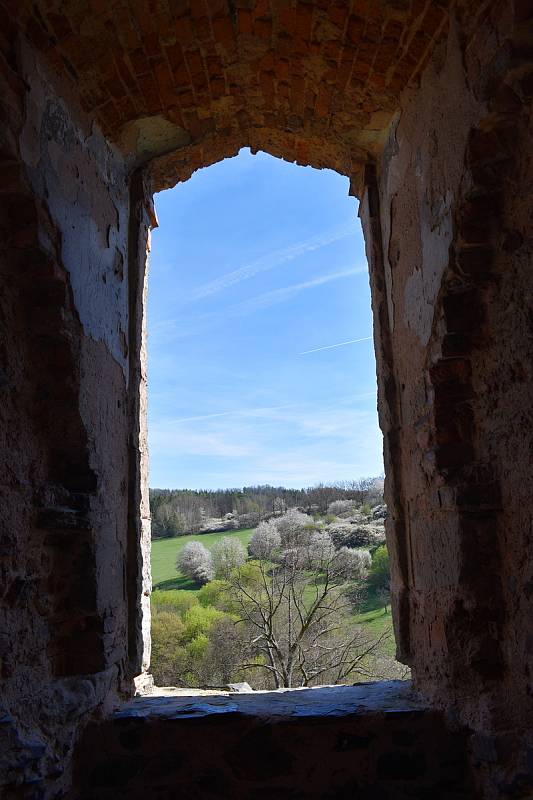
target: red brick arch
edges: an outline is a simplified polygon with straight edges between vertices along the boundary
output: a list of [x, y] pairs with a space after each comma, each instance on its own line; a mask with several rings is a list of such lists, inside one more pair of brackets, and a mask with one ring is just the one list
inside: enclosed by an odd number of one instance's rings
[[123, 137], [128, 126], [140, 119], [163, 120], [169, 132], [172, 126], [192, 144], [221, 140], [269, 150], [292, 160], [351, 171], [350, 161], [363, 162], [377, 153], [402, 91], [419, 76], [437, 41], [447, 33], [451, 0], [438, 3], [420, 0], [303, 2], [299, 0], [197, 0], [155, 4], [67, 0], [53, 0], [44, 8], [26, 1], [19, 4], [15, 23], [77, 89], [83, 110], [95, 115], [106, 136], [128, 149]]

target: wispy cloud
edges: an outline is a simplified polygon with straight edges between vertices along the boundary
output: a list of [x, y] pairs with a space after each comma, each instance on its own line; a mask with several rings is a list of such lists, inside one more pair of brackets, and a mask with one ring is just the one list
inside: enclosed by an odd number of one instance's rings
[[299, 355], [304, 355], [308, 354], [336, 348], [355, 343], [372, 340], [372, 336], [365, 337], [346, 341], [313, 349], [299, 353]]
[[293, 407], [294, 404], [285, 405], [240, 409], [229, 410], [221, 412], [185, 417], [176, 418], [171, 420], [166, 424], [175, 425], [196, 421], [200, 421], [218, 418], [228, 416], [260, 416], [267, 415], [271, 412], [287, 408]]
[[261, 309], [269, 307], [288, 300], [303, 291], [315, 288], [324, 284], [357, 274], [359, 274], [366, 271], [366, 267], [357, 267], [355, 268], [350, 268], [319, 276], [310, 280], [266, 292], [231, 306], [222, 313], [229, 316], [250, 314]]
[[150, 450], [157, 453], [158, 457], [171, 457], [178, 462], [185, 456], [200, 456], [213, 458], [236, 459], [250, 457], [253, 453], [249, 440], [237, 438], [226, 430], [213, 428], [204, 430], [190, 430], [179, 428], [165, 422], [153, 423], [150, 429]]
[[[170, 467], [170, 461], [165, 462], [165, 485], [184, 485], [181, 463], [186, 459], [210, 456], [210, 465], [199, 481], [213, 485], [241, 485], [251, 480], [296, 486], [307, 485], [323, 480], [335, 480], [382, 471], [381, 442], [374, 411], [367, 408], [350, 408], [335, 406], [315, 408], [308, 405], [274, 406], [198, 416], [189, 426], [180, 425], [187, 419], [161, 421], [150, 428], [150, 450], [158, 453], [158, 458], [172, 459], [176, 466]], [[164, 479], [155, 472], [154, 485]]]
[[194, 315], [192, 319], [184, 318], [161, 320], [152, 324], [151, 331], [153, 335], [158, 337], [159, 341], [169, 341], [180, 338], [206, 332], [207, 326], [233, 317], [246, 316], [261, 310], [287, 301], [304, 291], [335, 281], [359, 274], [366, 273], [366, 266], [357, 266], [318, 276], [309, 280], [259, 294], [235, 304], [221, 308], [217, 310]]
[[321, 236], [316, 236], [299, 243], [269, 253], [241, 267], [202, 285], [189, 295], [188, 301], [193, 302], [201, 300], [251, 278], [259, 273], [269, 271], [300, 256], [313, 252], [350, 235], [355, 232], [355, 225], [348, 225], [332, 230]]

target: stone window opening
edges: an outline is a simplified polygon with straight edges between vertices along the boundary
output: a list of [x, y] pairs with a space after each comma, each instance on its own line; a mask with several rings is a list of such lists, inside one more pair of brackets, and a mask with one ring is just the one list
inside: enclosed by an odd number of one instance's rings
[[[342, 679], [333, 677], [333, 683], [337, 682], [342, 684], [346, 683], [350, 684], [354, 680], [358, 681], [373, 680], [379, 680], [384, 677], [383, 670], [385, 670], [387, 677], [392, 678], [405, 677], [405, 668], [398, 665], [390, 655], [391, 650], [390, 645], [388, 646], [380, 641], [383, 634], [385, 636], [384, 643], [387, 637], [392, 638], [392, 642], [394, 635], [392, 628], [390, 616], [387, 621], [391, 627], [387, 632], [380, 632], [374, 635], [368, 628], [357, 625], [351, 626], [351, 633], [354, 639], [356, 631], [360, 632], [360, 636], [357, 644], [352, 647], [354, 651], [354, 668], [353, 677], [347, 674], [342, 673], [342, 663], [338, 668], [336, 672], [333, 667], [329, 670], [321, 670], [317, 673], [324, 676], [327, 680], [318, 680], [313, 678], [313, 671], [311, 671], [311, 666], [307, 666], [309, 673], [301, 676], [301, 681], [304, 681], [305, 686], [310, 680], [310, 685], [318, 685], [331, 682], [326, 678], [329, 675], [333, 676], [338, 673], [338, 674]], [[353, 226], [353, 234], [350, 233], [350, 242], [353, 242], [350, 251], [351, 255], [347, 258], [345, 254], [341, 255], [334, 255], [329, 257], [337, 261], [341, 260], [343, 265], [346, 265], [350, 262], [351, 273], [355, 273], [353, 278], [351, 274], [345, 276], [343, 271], [343, 274], [339, 276], [335, 273], [332, 278], [339, 279], [339, 277], [350, 277], [350, 291], [360, 294], [365, 297], [368, 291], [366, 282], [369, 278], [365, 278], [364, 270], [360, 277], [361, 284], [359, 287], [359, 280], [357, 283], [358, 289], [355, 288], [355, 275], [359, 271], [363, 271], [360, 262], [362, 257], [364, 260], [364, 253], [361, 252], [361, 245], [358, 239], [353, 240], [353, 235], [357, 233], [358, 221], [356, 217], [357, 211], [357, 204], [352, 200], [347, 198], [346, 202], [339, 208], [339, 215], [340, 213], [340, 208], [342, 207], [342, 219], [345, 215], [350, 221], [346, 224], [347, 230], [340, 231], [340, 219], [335, 218], [335, 223], [333, 226], [335, 230], [335, 236], [333, 236], [333, 240], [334, 244], [336, 242], [336, 238], [342, 242], [342, 239], [348, 235], [352, 226]], [[263, 674], [259, 668], [254, 671], [250, 669], [249, 672], [249, 682], [250, 682], [256, 685], [259, 681], [259, 688], [265, 690], [274, 690], [279, 681], [287, 680], [287, 678], [283, 678], [282, 673], [280, 672], [273, 673], [265, 668]], [[162, 606], [163, 614], [159, 613], [159, 604], [155, 608], [156, 617], [155, 620], [157, 635], [158, 637], [157, 644], [160, 649], [160, 637], [164, 635], [167, 642], [168, 634], [165, 626], [165, 634], [163, 634], [162, 625], [166, 626], [170, 624], [168, 615], [171, 611], [171, 606]], [[331, 215], [327, 222], [323, 221], [323, 230], [320, 226], [313, 231], [313, 241], [310, 245], [308, 242], [306, 246], [309, 250], [321, 246], [325, 247], [325, 245], [313, 244], [314, 240], [321, 240], [325, 238], [326, 244], [332, 237], [331, 229], [332, 227]], [[169, 597], [162, 595], [161, 592], [168, 588], [173, 589], [178, 592], [176, 599], [179, 597], [179, 589], [176, 589], [171, 579], [170, 579], [161, 583], [155, 583], [154, 586], [155, 596], [152, 592], [152, 615], [154, 612], [154, 608], [153, 604], [156, 599], [158, 603], [162, 603], [164, 599], [170, 603]], [[158, 687], [155, 691], [159, 694], [163, 692], [169, 694], [184, 694], [196, 691], [193, 688], [189, 687], [189, 689], [184, 688], [176, 689], [169, 688], [169, 684], [173, 682], [170, 680], [156, 680]], [[236, 678], [232, 679], [230, 677], [226, 676], [225, 680], [219, 678], [217, 682], [213, 685], [212, 680], [210, 684], [207, 680], [207, 686], [205, 680], [200, 680], [200, 689], [212, 691], [223, 691], [226, 684], [232, 680], [237, 683], [239, 682]], [[157, 250], [154, 252], [154, 237], [150, 237], [149, 254], [150, 267], [149, 270], [150, 276], [148, 280], [148, 293], [150, 290], [150, 284], [155, 280], [157, 280], [157, 265], [154, 266], [154, 253], [157, 259]], [[292, 277], [290, 271], [282, 281], [283, 284], [289, 283], [298, 284], [299, 281], [306, 280], [308, 281], [311, 276], [309, 273], [309, 269], [307, 269], [302, 273], [303, 264], [302, 261], [302, 256], [300, 256], [300, 266], [296, 273], [297, 277]], [[376, 538], [375, 542], [372, 538], [371, 546], [374, 551], [384, 540], [384, 536], [383, 531], [379, 527], [383, 523], [379, 521], [372, 526], [372, 520], [368, 519], [370, 536], [371, 533]], [[167, 238], [164, 239], [166, 248], [170, 251], [181, 252], [179, 238], [177, 238], [176, 243], [171, 245]], [[271, 223], [278, 226], [282, 225], [287, 231], [291, 230], [290, 218], [284, 218]], [[179, 316], [179, 311], [172, 310], [168, 306], [166, 313], [166, 317], [170, 318], [176, 315], [176, 323], [181, 324], [182, 320]], [[159, 668], [159, 674], [161, 674], [161, 670], [165, 661], [164, 651], [158, 650], [159, 655], [157, 667]], [[191, 269], [190, 260], [184, 256], [180, 256], [186, 260], [181, 264], [176, 264], [174, 268], [174, 272], [185, 268], [185, 261], [186, 261], [189, 269]], [[195, 536], [190, 535], [188, 538], [192, 538], [201, 543], [204, 543], [212, 537], [209, 536], [203, 541], [203, 534], [199, 534]], [[218, 273], [210, 275], [209, 278], [205, 278], [203, 282], [208, 281], [216, 282], [220, 277]], [[336, 600], [339, 605], [339, 609], [338, 614], [341, 616], [346, 613], [344, 609], [346, 602], [342, 603]], [[190, 319], [186, 315], [185, 324], [194, 324], [194, 314], [189, 310]], [[339, 181], [339, 189], [341, 193], [346, 192], [348, 195], [349, 183], [350, 182], [346, 181], [346, 186], [342, 187]], [[161, 223], [160, 219], [157, 219], [157, 223], [158, 227], [162, 224], [168, 226], [170, 218], [168, 216], [168, 210], [166, 213], [166, 222]], [[228, 177], [223, 180], [231, 180], [231, 168], [231, 159], [225, 163], [229, 165], [229, 171], [226, 173]], [[358, 654], [369, 651], [366, 657], [359, 663], [357, 659]], [[308, 190], [311, 194], [313, 190], [312, 188], [313, 184], [309, 176], [307, 179]], [[169, 283], [165, 296], [169, 297], [173, 290], [171, 284]], [[263, 259], [268, 255], [260, 251], [257, 256], [259, 262]], [[369, 551], [363, 547], [364, 543], [359, 546], [363, 548], [362, 556], [369, 557]], [[367, 327], [371, 329], [371, 322], [369, 319], [365, 325], [365, 333], [368, 333]], [[357, 362], [357, 354], [355, 354], [352, 360], [354, 365], [349, 369], [355, 369], [355, 365]], [[288, 181], [290, 177], [286, 176], [283, 172], [283, 178], [280, 174], [279, 180], [284, 181]], [[356, 314], [353, 324], [357, 322], [360, 326], [362, 323], [358, 321], [357, 313], [354, 309], [352, 313]], [[368, 381], [368, 377], [365, 372], [361, 378], [365, 383]], [[336, 569], [332, 566], [333, 562], [332, 561], [329, 568], [332, 575], [333, 575]], [[186, 346], [186, 341], [184, 344], [178, 339], [177, 347], [181, 347]], [[171, 559], [173, 564], [168, 563], [170, 569], [174, 568], [175, 556]], [[154, 198], [154, 207], [157, 208], [158, 204], [157, 194]], [[334, 551], [336, 558], [340, 561], [340, 557], [341, 553]], [[375, 615], [378, 616], [381, 609], [376, 607], [375, 611]], [[250, 485], [255, 482], [252, 480], [246, 480], [246, 485]], [[223, 649], [225, 642], [228, 649], [229, 645], [225, 639], [224, 642], [220, 642]], [[221, 674], [225, 673], [223, 667], [219, 664], [218, 671], [222, 670]], [[156, 222], [155, 213], [152, 216], [152, 225]], [[254, 201], [252, 196], [250, 196], [249, 204], [253, 205]], [[164, 671], [164, 675], [170, 675], [168, 667]], [[199, 306], [198, 302], [192, 306], [193, 311]], [[324, 640], [321, 645], [324, 649], [328, 643]], [[238, 680], [245, 681], [244, 672]], [[165, 210], [169, 205], [168, 197], [165, 202]], [[336, 664], [336, 659], [332, 657], [331, 660], [332, 665]], [[181, 190], [182, 192], [187, 191], [187, 187], [185, 184]], [[187, 312], [187, 307], [186, 304], [183, 308], [183, 313]], [[158, 547], [161, 542], [156, 539], [156, 543], [155, 546]], [[346, 395], [348, 390], [347, 390], [341, 385], [342, 389]], [[372, 347], [372, 342], [370, 341], [367, 346], [368, 348]], [[231, 362], [231, 357], [225, 355], [222, 360], [224, 360], [229, 357]], [[269, 241], [267, 248], [273, 249]], [[355, 340], [358, 343], [366, 340], [364, 339]], [[339, 640], [338, 646], [339, 652], [341, 647], [341, 643]], [[222, 303], [226, 302], [231, 304], [229, 300], [224, 300], [223, 298]], [[249, 299], [244, 301], [244, 305], [250, 302]], [[292, 685], [298, 686], [300, 677], [297, 682]], [[153, 384], [153, 378], [149, 381], [151, 386]], [[194, 663], [191, 663], [191, 669], [194, 669]], [[307, 171], [307, 176], [314, 174]], [[274, 173], [273, 178], [275, 180], [279, 179], [275, 177], [276, 173]], [[292, 613], [296, 614], [297, 609], [295, 608]], [[269, 689], [266, 688], [271, 682], [272, 684]], [[304, 252], [306, 248], [302, 246], [302, 252]], [[330, 409], [331, 413], [334, 415], [335, 411]], [[247, 169], [251, 169], [253, 168], [250, 164]], [[161, 212], [159, 212], [157, 217], [161, 217]], [[324, 270], [324, 267], [321, 267], [321, 274]], [[230, 636], [230, 630], [225, 635]], [[277, 659], [271, 663], [277, 664]], [[330, 270], [326, 270], [329, 278], [329, 275]], [[313, 296], [317, 294], [316, 289], [313, 294]], [[368, 303], [370, 307], [370, 298], [368, 298]], [[201, 306], [197, 313], [201, 313]], [[334, 594], [332, 594], [330, 598], [334, 599]], [[328, 259], [327, 252], [324, 258]], [[367, 336], [366, 339], [371, 339], [371, 336]], [[317, 529], [317, 534], [319, 537], [320, 533]], [[194, 381], [194, 376], [189, 380]], [[338, 522], [342, 524], [343, 520], [342, 519]], [[348, 658], [343, 663], [348, 663]], [[236, 672], [236, 667], [231, 671]], [[270, 168], [274, 171], [274, 165]], [[196, 187], [195, 192], [200, 191]], [[161, 294], [161, 288], [157, 289]], [[323, 509], [324, 515], [327, 509]], [[385, 614], [387, 614], [387, 608], [385, 608]], [[374, 647], [378, 647], [376, 651], [374, 651]], [[152, 662], [153, 660], [153, 650], [152, 648]], [[381, 671], [376, 674], [376, 670], [380, 670]], [[297, 680], [294, 676], [291, 680]], [[317, 266], [315, 265], [314, 268], [316, 272]], [[348, 270], [347, 265], [345, 271], [346, 273]], [[354, 392], [357, 398], [357, 391]], [[353, 552], [359, 553], [359, 551], [350, 551]], [[190, 247], [189, 242], [186, 247]], [[159, 280], [164, 280], [164, 276]], [[350, 387], [350, 392], [354, 391]], [[353, 542], [351, 546], [356, 546]], [[170, 649], [170, 639], [168, 645]], [[229, 648], [227, 657], [229, 658]], [[183, 664], [180, 669], [184, 669]], [[279, 665], [275, 667], [277, 671]], [[167, 687], [165, 689], [161, 688], [163, 686]], [[237, 235], [234, 231], [233, 236]], [[251, 291], [253, 295], [253, 288], [248, 293]], [[223, 293], [222, 298], [226, 297]], [[317, 209], [320, 207], [317, 203]], [[368, 472], [368, 469], [362, 471]], [[226, 620], [226, 616], [224, 616], [224, 621]], [[275, 164], [275, 162], [268, 162], [270, 163]], [[212, 235], [217, 236], [214, 232]], [[180, 596], [185, 599], [184, 595]], [[287, 248], [291, 250], [291, 246]], [[253, 285], [253, 281], [249, 282]], [[309, 313], [313, 313], [311, 309]], [[264, 335], [268, 335], [266, 331]], [[185, 432], [188, 428], [184, 428]], [[335, 580], [340, 581], [340, 579], [334, 579]], [[292, 249], [295, 249], [293, 244]], [[372, 373], [375, 369], [375, 362], [374, 365], [374, 369]], [[377, 470], [378, 475], [380, 470]], [[311, 523], [312, 518], [309, 518]], [[233, 637], [234, 638], [233, 632], [231, 632]], [[242, 642], [239, 647], [242, 647]], [[258, 173], [258, 179], [259, 177], [260, 173]], [[157, 242], [155, 245], [157, 249]], [[193, 297], [194, 295], [194, 288], [193, 290]], [[148, 365], [148, 372], [149, 370], [149, 363]], [[153, 616], [152, 618], [152, 625], [153, 623]], [[318, 625], [316, 625], [317, 629], [318, 631]], [[353, 260], [353, 266], [351, 263]], [[273, 484], [275, 481], [271, 481]], [[365, 533], [363, 531], [359, 533]], [[364, 571], [360, 573], [362, 575]], [[384, 647], [386, 649], [386, 655]], [[195, 679], [197, 682], [198, 678]], [[181, 682], [179, 685], [182, 686]], [[155, 324], [157, 327], [157, 322]], [[156, 451], [156, 456], [158, 455]], [[383, 653], [381, 652], [383, 648]], [[252, 680], [252, 675], [254, 676]]]
[[[365, 2], [113, 3], [19, 1], [6, 10], [0, 45], [0, 232], [0, 448], [3, 525], [0, 552], [1, 623], [0, 795], [159, 800], [179, 794], [271, 797], [295, 795], [311, 800], [360, 792], [375, 797], [516, 800], [532, 796], [531, 587], [531, 409], [533, 402], [531, 315], [531, 5], [522, 1]], [[388, 541], [392, 566], [392, 604], [399, 661], [412, 667], [414, 695], [378, 687], [326, 691], [311, 712], [303, 690], [289, 708], [285, 696], [225, 698], [207, 708], [185, 698], [129, 698], [146, 684], [149, 665], [149, 515], [146, 468], [144, 316], [146, 251], [156, 218], [151, 197], [197, 170], [235, 153], [243, 146], [346, 175], [359, 202], [371, 278], [380, 424], [384, 437]]]

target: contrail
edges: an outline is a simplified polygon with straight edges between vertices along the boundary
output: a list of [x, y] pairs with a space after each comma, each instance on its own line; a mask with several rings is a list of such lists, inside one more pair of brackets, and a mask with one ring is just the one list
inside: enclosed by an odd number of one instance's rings
[[318, 250], [341, 239], [353, 234], [353, 226], [348, 224], [342, 227], [334, 229], [321, 236], [316, 236], [304, 241], [270, 253], [240, 268], [225, 274], [201, 286], [189, 295], [188, 302], [198, 301], [203, 299], [253, 277], [257, 274], [268, 271], [308, 253]]
[[330, 273], [316, 277], [308, 281], [272, 290], [256, 296], [230, 307], [226, 310], [226, 314], [235, 315], [251, 313], [257, 310], [271, 306], [289, 299], [294, 295], [304, 290], [311, 289], [329, 282], [337, 280], [357, 274], [366, 272], [366, 267], [357, 267], [353, 268], [348, 268], [334, 273]]
[[360, 338], [358, 339], [345, 341], [343, 342], [306, 351], [300, 353], [297, 355], [303, 355], [317, 352], [321, 351], [335, 348], [355, 343], [371, 340], [373, 338], [370, 336], [368, 337]]
[[266, 407], [260, 407], [245, 409], [238, 409], [194, 416], [180, 418], [169, 420], [169, 424], [173, 424], [175, 425], [187, 422], [204, 420], [232, 415], [240, 416], [255, 415], [261, 412], [265, 412], [294, 407], [295, 404], [287, 404], [283, 405]]

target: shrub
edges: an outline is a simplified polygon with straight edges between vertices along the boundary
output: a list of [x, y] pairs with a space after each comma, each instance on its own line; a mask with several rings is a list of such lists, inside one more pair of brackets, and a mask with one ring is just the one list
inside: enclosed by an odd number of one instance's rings
[[358, 580], [362, 580], [366, 577], [372, 561], [368, 550], [354, 549], [346, 547], [341, 547], [338, 551], [338, 557], [341, 571], [347, 579]]
[[284, 549], [302, 546], [308, 543], [311, 531], [315, 529], [316, 525], [310, 516], [295, 509], [291, 509], [282, 516], [276, 519], [274, 523], [281, 537], [281, 544]]
[[353, 511], [355, 507], [355, 502], [352, 500], [335, 500], [328, 505], [328, 515], [338, 516]]
[[183, 617], [184, 629], [184, 635], [186, 639], [190, 641], [201, 633], [203, 634], [207, 633], [214, 622], [224, 616], [224, 613], [212, 607], [204, 607], [198, 603], [186, 611]]
[[272, 560], [274, 552], [280, 548], [281, 544], [281, 536], [275, 523], [271, 521], [263, 521], [258, 526], [254, 532], [248, 546], [248, 552], [252, 557], [264, 560]]
[[225, 606], [225, 596], [227, 589], [227, 584], [225, 580], [214, 579], [206, 584], [198, 591], [197, 596], [198, 600], [201, 605], [206, 607], [210, 606], [221, 609]]
[[184, 625], [180, 615], [171, 611], [160, 611], [155, 606], [152, 616], [152, 671], [156, 685], [160, 686], [177, 685], [181, 683], [183, 674], [187, 667], [187, 653], [182, 644], [184, 631]]
[[204, 584], [214, 577], [212, 558], [208, 550], [198, 541], [191, 541], [185, 545], [178, 555], [177, 560], [177, 568], [185, 575], [200, 584]]
[[318, 531], [311, 534], [310, 541], [307, 550], [307, 563], [309, 568], [314, 569], [319, 569], [324, 565], [331, 561], [335, 556], [335, 549], [330, 535], [324, 531]]
[[214, 545], [211, 552], [214, 575], [218, 578], [227, 579], [233, 569], [240, 567], [246, 560], [246, 553], [242, 545], [239, 540], [233, 537], [224, 537]]
[[390, 591], [390, 565], [388, 551], [386, 545], [382, 545], [376, 549], [372, 557], [372, 563], [368, 577], [368, 583], [376, 592], [381, 594]]
[[152, 593], [151, 599], [152, 608], [158, 611], [168, 611], [183, 615], [191, 606], [197, 604], [198, 601], [194, 594], [172, 590], [157, 590]]
[[338, 522], [327, 526], [326, 530], [330, 534], [335, 546], [338, 548], [345, 546], [350, 548], [365, 547], [375, 547], [383, 542], [385, 535], [382, 526], [367, 524], [351, 524], [347, 522]]

